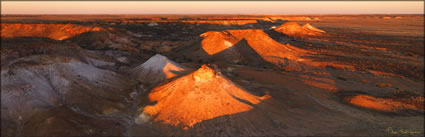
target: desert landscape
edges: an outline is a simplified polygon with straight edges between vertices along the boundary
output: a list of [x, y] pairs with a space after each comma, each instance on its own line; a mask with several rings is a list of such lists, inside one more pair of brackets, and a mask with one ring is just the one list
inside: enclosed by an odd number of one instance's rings
[[424, 15], [419, 15], [220, 15], [59, 15], [1, 15], [1, 136], [8, 136], [424, 136]]

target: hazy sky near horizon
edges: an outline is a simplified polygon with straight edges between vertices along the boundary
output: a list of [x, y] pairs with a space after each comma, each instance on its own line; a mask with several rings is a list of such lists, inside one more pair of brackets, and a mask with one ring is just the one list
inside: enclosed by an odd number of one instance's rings
[[424, 1], [297, 1], [211, 1], [32, 1], [1, 1], [1, 14], [424, 14]]

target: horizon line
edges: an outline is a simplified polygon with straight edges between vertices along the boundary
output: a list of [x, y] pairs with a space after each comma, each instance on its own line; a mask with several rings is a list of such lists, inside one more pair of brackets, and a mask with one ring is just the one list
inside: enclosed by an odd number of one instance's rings
[[321, 14], [307, 14], [303, 13], [297, 14], [265, 14], [257, 13], [253, 14], [239, 13], [175, 13], [171, 14], [165, 13], [146, 13], [148, 14], [140, 13], [134, 13], [118, 14], [110, 13], [112, 14], [108, 14], [100, 13], [102, 14], [85, 13], [81, 13], [77, 14], [73, 13], [51, 14], [50, 13], [44, 14], [25, 14], [15, 13], [13, 14], [0, 14], [3, 15], [425, 15], [425, 13], [333, 13], [327, 14], [329, 13]]

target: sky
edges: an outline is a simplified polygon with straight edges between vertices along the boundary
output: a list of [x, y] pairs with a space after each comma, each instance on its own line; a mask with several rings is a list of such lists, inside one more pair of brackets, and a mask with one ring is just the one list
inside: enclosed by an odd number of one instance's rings
[[409, 1], [405, 2], [401, 1], [315, 1], [248, 1], [120, 1], [36, 1], [1, 1], [1, 14], [424, 14], [424, 1]]

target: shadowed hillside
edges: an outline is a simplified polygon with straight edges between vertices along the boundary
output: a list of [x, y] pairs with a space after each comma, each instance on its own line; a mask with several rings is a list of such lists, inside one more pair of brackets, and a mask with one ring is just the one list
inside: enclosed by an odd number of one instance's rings
[[424, 95], [423, 16], [406, 15], [238, 15], [21, 15], [2, 15], [1, 34], [1, 120], [2, 136], [424, 136]]

